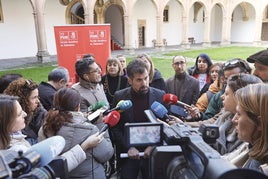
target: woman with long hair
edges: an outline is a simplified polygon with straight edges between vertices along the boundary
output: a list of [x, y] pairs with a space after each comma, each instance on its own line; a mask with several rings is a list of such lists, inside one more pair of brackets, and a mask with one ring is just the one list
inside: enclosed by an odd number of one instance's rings
[[235, 126], [238, 135], [238, 139], [239, 139], [250, 144], [248, 154], [249, 158], [243, 166], [243, 168], [247, 168], [257, 170], [265, 173], [266, 170], [266, 175], [268, 175], [267, 168], [268, 170], [268, 138], [267, 140], [268, 134], [268, 115], [267, 111], [268, 107], [268, 84], [252, 84], [240, 89], [236, 91], [235, 98], [237, 101], [236, 109], [237, 113], [236, 112], [236, 117], [232, 120]]
[[38, 132], [40, 128], [43, 123], [43, 120], [47, 112], [43, 107], [41, 104], [39, 99], [38, 84], [34, 81], [22, 78], [19, 78], [19, 79], [12, 82], [9, 85], [5, 90], [4, 93], [5, 94], [13, 96], [19, 96], [18, 100], [22, 108], [27, 114], [25, 118], [25, 122], [26, 126], [25, 127], [22, 131], [22, 133], [26, 135], [26, 139], [31, 143], [29, 144], [34, 144], [38, 142], [37, 137], [38, 139]]
[[[70, 88], [62, 88], [55, 93], [54, 98], [54, 106], [55, 108], [49, 111], [46, 117], [43, 125], [39, 132], [39, 139], [41, 140], [55, 135], [59, 135], [65, 138], [66, 143], [63, 152], [64, 152], [70, 149], [74, 146], [81, 143], [83, 141], [88, 137], [98, 132], [104, 125], [103, 121], [94, 125], [88, 122], [87, 121], [82, 112], [80, 112], [80, 107], [81, 97], [79, 92], [74, 89]], [[112, 156], [114, 152], [108, 133], [107, 132], [104, 134], [104, 138], [96, 147], [86, 150], [86, 160], [84, 161], [68, 174], [70, 178], [90, 178], [101, 179], [105, 178], [105, 175], [103, 163], [109, 160]]]

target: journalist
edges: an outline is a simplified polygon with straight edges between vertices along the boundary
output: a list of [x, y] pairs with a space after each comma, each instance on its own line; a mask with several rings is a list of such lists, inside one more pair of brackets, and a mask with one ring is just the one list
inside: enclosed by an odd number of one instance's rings
[[[27, 115], [23, 110], [19, 102], [18, 101], [18, 97], [11, 96], [7, 95], [0, 95], [0, 150], [13, 150], [17, 151], [22, 150], [20, 151], [26, 152], [31, 146], [29, 142], [25, 138], [26, 136], [22, 134], [21, 130], [25, 128], [25, 118]], [[79, 145], [75, 145], [69, 150], [62, 154], [67, 160], [68, 170], [70, 171], [76, 167], [82, 162], [86, 159], [85, 151], [98, 145], [98, 144], [103, 138], [103, 134], [99, 135], [97, 134], [92, 135], [87, 138]]]
[[236, 112], [237, 110], [236, 117], [237, 118], [233, 118], [233, 122], [236, 130], [238, 134], [238, 138], [241, 140], [249, 143], [248, 159], [243, 166], [243, 168], [247, 168], [252, 169], [263, 172], [264, 174], [268, 175], [268, 142], [267, 138], [268, 134], [268, 115], [267, 111], [268, 107], [268, 93], [267, 95], [268, 88], [268, 84], [252, 84], [240, 89], [236, 91], [235, 97], [237, 101]]

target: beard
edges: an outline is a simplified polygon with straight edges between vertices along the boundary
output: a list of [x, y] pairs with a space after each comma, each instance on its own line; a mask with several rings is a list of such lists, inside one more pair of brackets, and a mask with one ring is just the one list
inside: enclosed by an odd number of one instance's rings
[[145, 86], [141, 87], [137, 92], [139, 94], [147, 94], [149, 90], [149, 87]]

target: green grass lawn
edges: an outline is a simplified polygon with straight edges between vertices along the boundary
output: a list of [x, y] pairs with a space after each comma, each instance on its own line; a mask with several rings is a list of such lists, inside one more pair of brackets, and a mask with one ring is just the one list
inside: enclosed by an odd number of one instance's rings
[[[183, 55], [189, 59], [188, 67], [194, 65], [194, 59], [201, 53], [207, 53], [211, 58], [213, 62], [219, 61], [223, 62], [233, 58], [240, 58], [245, 59], [252, 54], [258, 51], [265, 49], [264, 47], [248, 47], [234, 46], [229, 47], [209, 48], [201, 48], [203, 49], [176, 51], [168, 52], [164, 52], [161, 54], [149, 54], [153, 59], [154, 64], [156, 68], [160, 71], [165, 79], [173, 75], [174, 73], [171, 65], [172, 57], [176, 55]], [[38, 84], [42, 81], [46, 81], [48, 73], [57, 65], [49, 63], [48, 64], [44, 64], [32, 66], [27, 66], [19, 68], [19, 69], [0, 71], [0, 76], [7, 73], [17, 73], [22, 74], [24, 78], [35, 80]], [[129, 56], [128, 61], [134, 57]]]

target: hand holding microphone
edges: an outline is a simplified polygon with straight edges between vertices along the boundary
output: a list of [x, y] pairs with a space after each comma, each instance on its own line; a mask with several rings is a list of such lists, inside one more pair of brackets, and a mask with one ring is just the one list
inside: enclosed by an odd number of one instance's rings
[[81, 143], [81, 148], [85, 151], [90, 148], [93, 148], [97, 146], [104, 138], [104, 133], [105, 132], [101, 133], [98, 132], [94, 134], [89, 136], [88, 138]]
[[168, 105], [173, 104], [175, 104], [180, 105], [184, 107], [187, 106], [185, 107], [191, 108], [191, 106], [178, 100], [178, 97], [176, 95], [172, 94], [165, 94], [163, 97], [163, 102], [166, 104], [170, 104]]
[[191, 116], [192, 117], [196, 118], [200, 118], [201, 116], [200, 112], [199, 112], [198, 108], [193, 105], [189, 105], [180, 101], [179, 101], [177, 96], [173, 94], [165, 94], [163, 97], [163, 102], [170, 105], [174, 104], [175, 105], [179, 105], [184, 107], [188, 112]]

